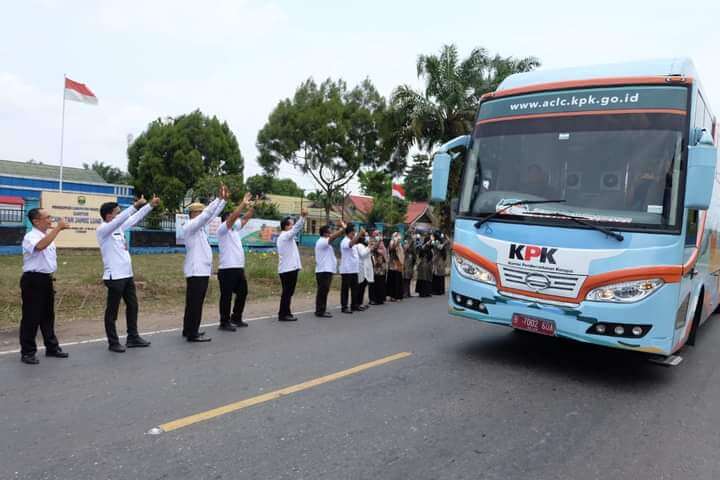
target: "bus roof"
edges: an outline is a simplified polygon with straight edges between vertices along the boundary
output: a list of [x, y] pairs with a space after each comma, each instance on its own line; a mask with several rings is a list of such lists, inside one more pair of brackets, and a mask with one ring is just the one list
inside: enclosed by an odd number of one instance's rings
[[660, 59], [590, 66], [559, 69], [541, 69], [529, 72], [510, 75], [497, 87], [498, 92], [509, 89], [521, 88], [539, 84], [619, 77], [644, 77], [677, 75], [688, 77], [692, 77], [696, 80], [697, 74], [691, 58], [679, 57], [678, 58]]

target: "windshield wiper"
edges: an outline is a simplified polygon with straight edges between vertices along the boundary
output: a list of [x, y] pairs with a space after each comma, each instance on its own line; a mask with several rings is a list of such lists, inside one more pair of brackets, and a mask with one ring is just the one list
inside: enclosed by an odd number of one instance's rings
[[504, 212], [512, 207], [522, 205], [544, 204], [549, 203], [563, 203], [567, 201], [564, 199], [559, 199], [557, 200], [518, 200], [510, 203], [483, 218], [479, 220], [475, 223], [475, 227], [478, 228], [491, 219]]
[[[557, 212], [543, 212], [537, 214], [543, 216], [552, 217], [563, 218], [571, 220], [581, 225], [587, 226], [591, 228], [599, 231], [605, 234], [614, 238], [620, 242], [624, 240], [624, 236], [619, 233], [598, 225], [586, 220], [582, 217], [575, 216], [563, 213]], [[532, 216], [533, 212], [526, 212]]]

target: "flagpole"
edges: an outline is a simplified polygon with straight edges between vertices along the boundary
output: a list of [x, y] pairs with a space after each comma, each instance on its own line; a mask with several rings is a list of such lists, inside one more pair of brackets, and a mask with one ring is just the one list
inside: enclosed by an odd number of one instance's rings
[[59, 191], [62, 192], [63, 190], [63, 164], [64, 142], [64, 134], [65, 112], [65, 92], [66, 76], [64, 73], [63, 78], [63, 92], [62, 113], [61, 134], [60, 157], [60, 162], [59, 185]]

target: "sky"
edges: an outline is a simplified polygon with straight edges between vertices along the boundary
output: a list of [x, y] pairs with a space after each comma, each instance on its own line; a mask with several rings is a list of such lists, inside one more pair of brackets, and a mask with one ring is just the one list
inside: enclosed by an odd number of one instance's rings
[[[75, 167], [98, 160], [126, 170], [128, 135], [138, 136], [154, 118], [184, 114], [197, 109], [227, 121], [237, 138], [245, 160], [245, 177], [262, 172], [256, 162], [256, 137], [276, 103], [290, 96], [304, 79], [344, 78], [351, 86], [369, 77], [383, 95], [389, 96], [395, 87], [404, 83], [420, 89], [415, 67], [417, 55], [438, 53], [443, 44], [455, 43], [464, 57], [476, 46], [504, 56], [537, 56], [545, 69], [687, 55], [694, 60], [714, 113], [720, 116], [720, 27], [720, 1], [699, 0], [690, 4], [661, 0], [608, 0], [601, 2], [515, 0], [510, 4], [471, 1], [279, 0], [74, 0], [30, 0], [5, 3], [0, 21], [0, 158], [21, 161], [32, 159], [48, 164], [59, 164], [63, 75], [88, 85], [100, 99], [97, 107], [68, 101], [65, 120], [64, 164]], [[306, 189], [315, 190], [312, 180], [288, 165], [282, 165], [279, 176], [292, 178]]]

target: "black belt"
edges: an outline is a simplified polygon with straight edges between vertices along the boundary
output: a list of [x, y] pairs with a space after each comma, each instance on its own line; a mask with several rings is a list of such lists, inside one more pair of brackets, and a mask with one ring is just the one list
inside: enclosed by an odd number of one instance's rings
[[48, 273], [31, 271], [27, 271], [22, 273], [25, 275], [36, 276], [52, 277], [53, 275], [52, 273]]

